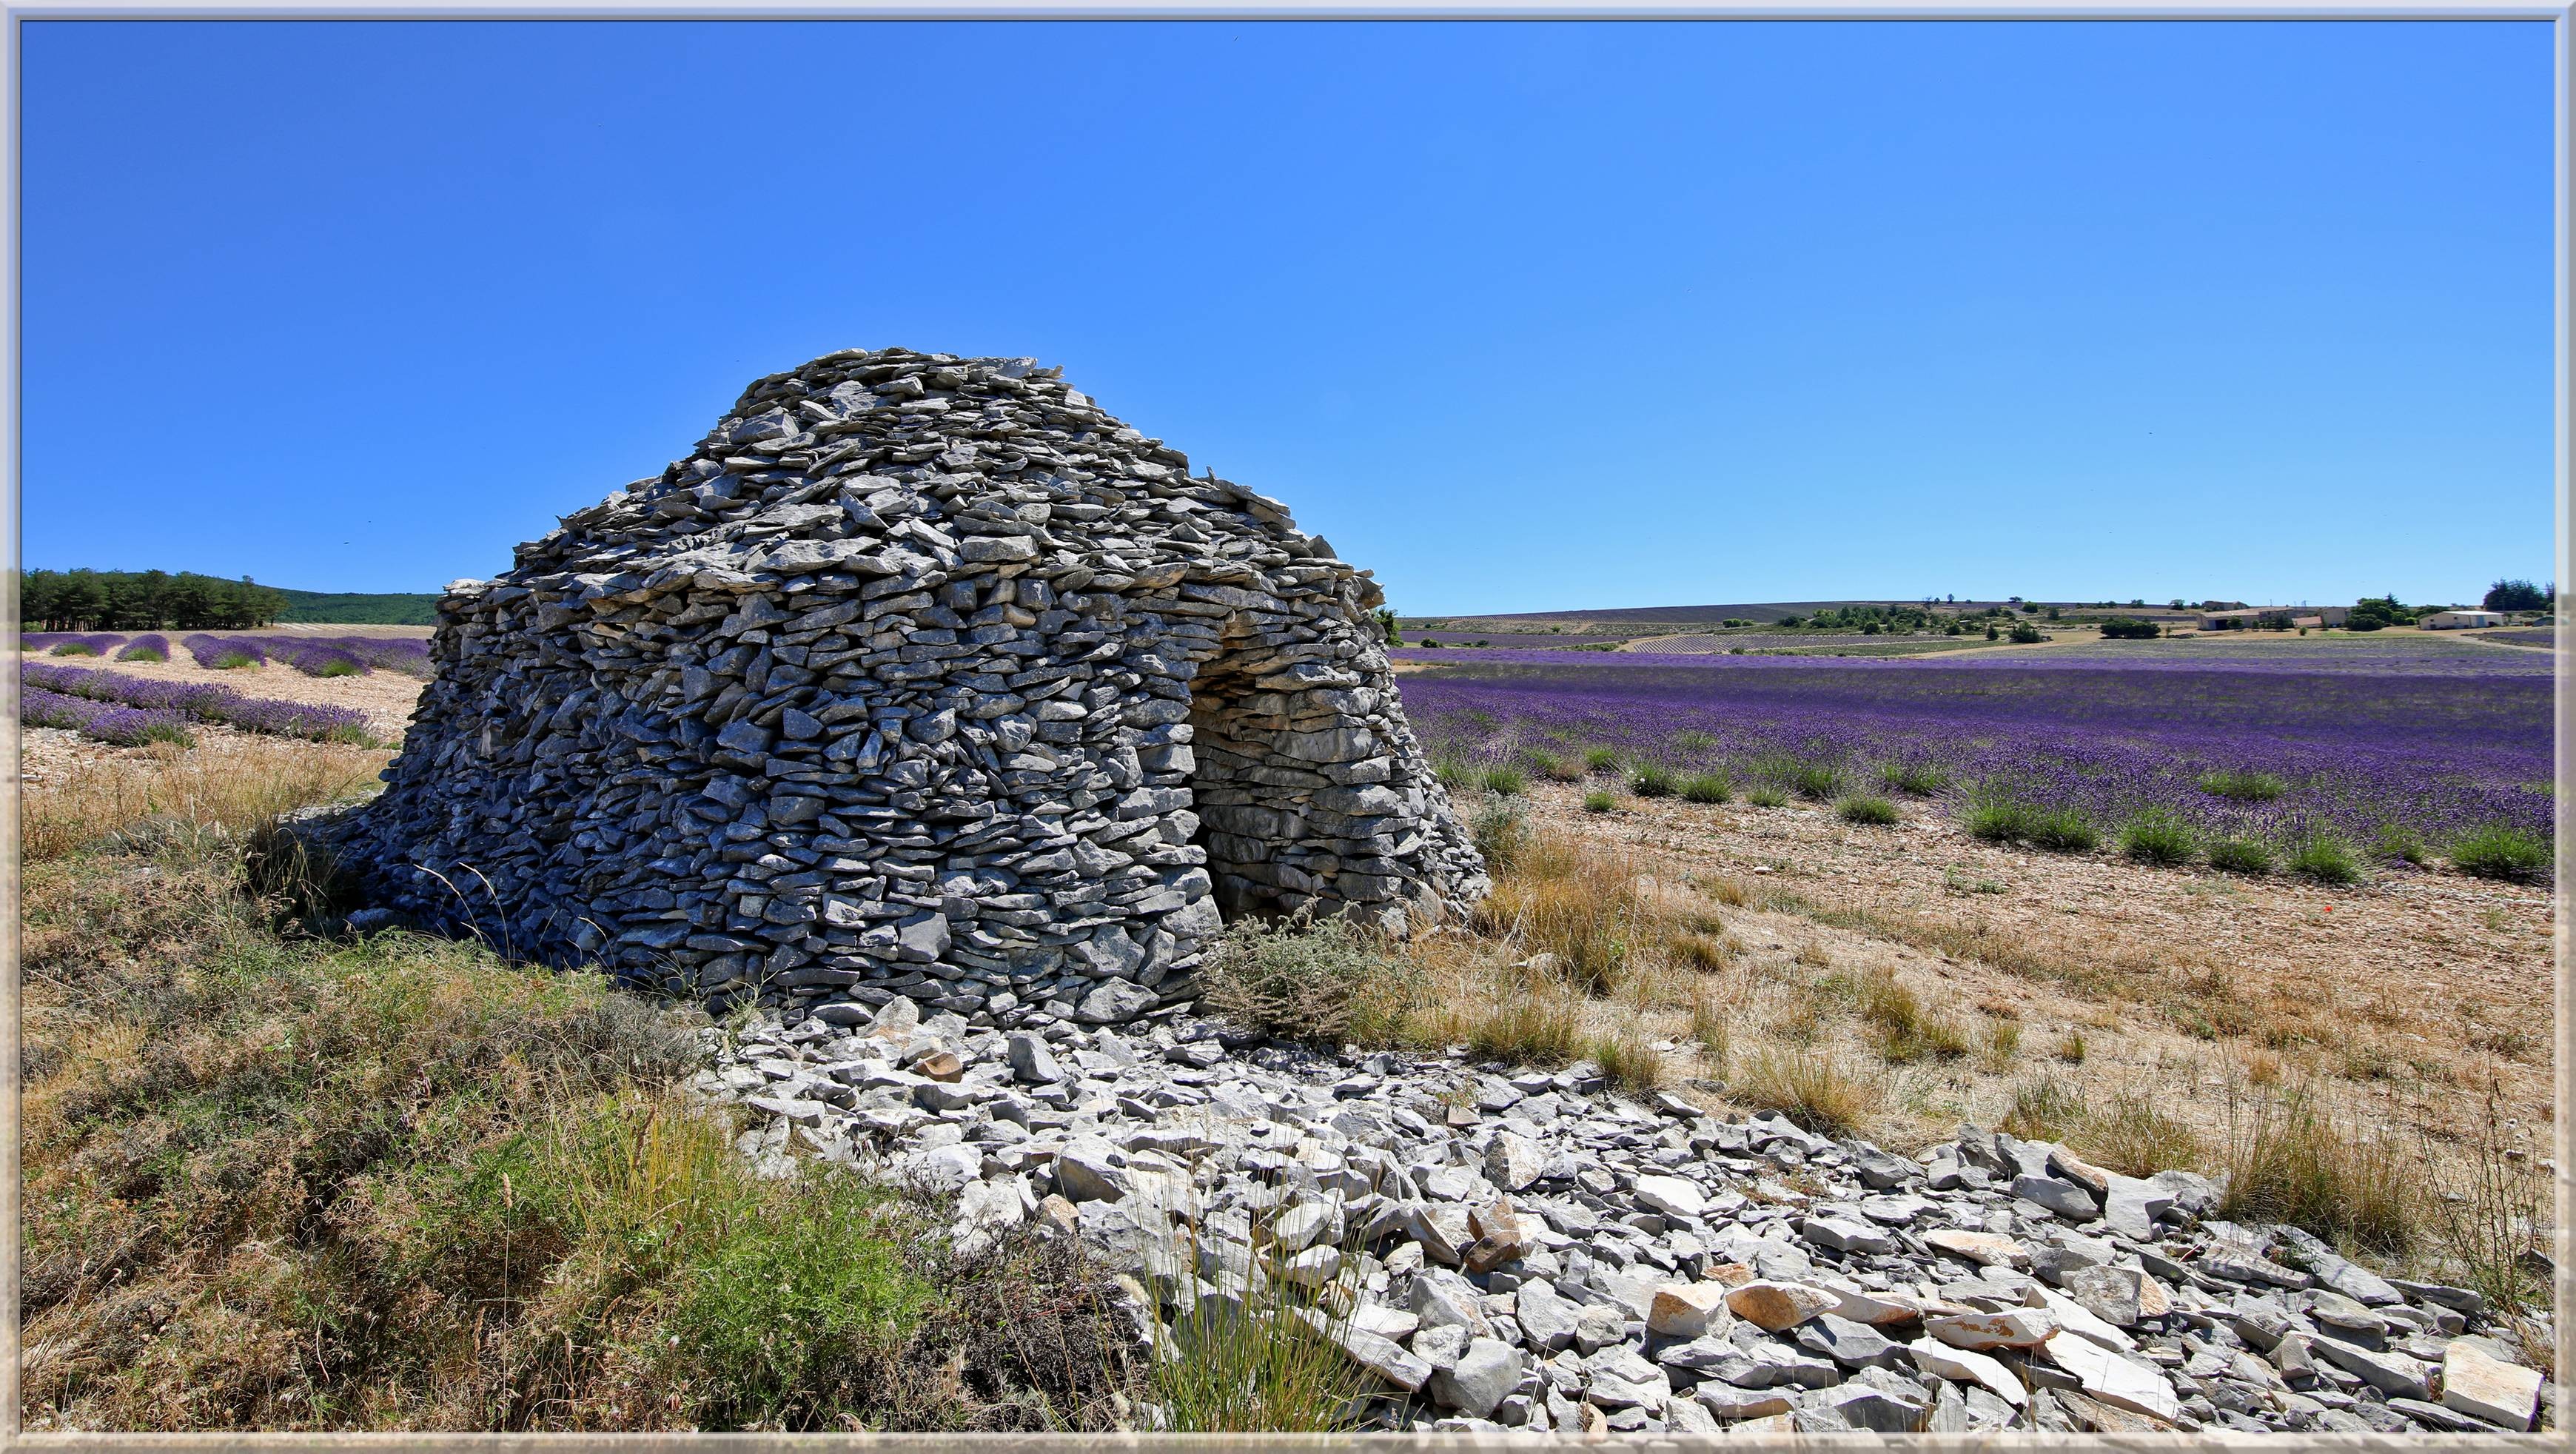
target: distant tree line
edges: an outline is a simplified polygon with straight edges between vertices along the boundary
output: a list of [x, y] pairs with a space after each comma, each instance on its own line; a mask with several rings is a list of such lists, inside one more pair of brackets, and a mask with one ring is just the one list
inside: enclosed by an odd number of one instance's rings
[[245, 578], [232, 580], [190, 573], [94, 571], [35, 570], [21, 571], [21, 620], [27, 630], [96, 631], [239, 629], [272, 625], [288, 604], [284, 593]]
[[2491, 587], [2482, 600], [2482, 609], [2498, 612], [2534, 612], [2551, 610], [2555, 592], [2554, 581], [2546, 586], [2537, 586], [2525, 579], [2498, 579]]

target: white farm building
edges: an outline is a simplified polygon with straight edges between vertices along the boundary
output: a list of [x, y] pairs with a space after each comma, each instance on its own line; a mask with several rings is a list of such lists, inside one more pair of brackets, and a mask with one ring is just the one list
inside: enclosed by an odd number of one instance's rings
[[2420, 617], [2417, 623], [2421, 628], [2435, 630], [2497, 627], [2506, 624], [2502, 614], [2483, 610], [2465, 609], [2452, 609], [2431, 613]]

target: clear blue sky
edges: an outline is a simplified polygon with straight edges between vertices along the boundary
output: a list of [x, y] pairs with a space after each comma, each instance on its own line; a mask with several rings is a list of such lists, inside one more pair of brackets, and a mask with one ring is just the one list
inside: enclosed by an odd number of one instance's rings
[[25, 562], [200, 570], [315, 590], [421, 590], [506, 568], [512, 544], [687, 450], [749, 379], [846, 346], [1039, 356], [1128, 422], [1290, 506], [1415, 613], [1879, 596], [2474, 598], [2495, 575], [2550, 571], [2550, 64], [2546, 24], [30, 24], [25, 27]]

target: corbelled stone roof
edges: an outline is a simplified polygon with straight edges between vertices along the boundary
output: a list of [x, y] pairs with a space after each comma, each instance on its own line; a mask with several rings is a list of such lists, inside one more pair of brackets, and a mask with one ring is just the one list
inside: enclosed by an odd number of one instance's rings
[[506, 576], [451, 585], [432, 647], [438, 667], [381, 799], [337, 832], [339, 853], [384, 910], [553, 961], [587, 961], [722, 1005], [748, 998], [831, 1017], [900, 995], [1013, 1023], [1048, 1015], [1123, 1021], [1183, 992], [1223, 913], [1342, 912], [1400, 932], [1486, 891], [1481, 865], [1406, 722], [1371, 614], [1383, 593], [1274, 502], [1212, 475], [1191, 479], [1186, 457], [1122, 424], [1034, 362], [887, 351], [837, 353], [755, 383], [690, 455], [520, 547]]

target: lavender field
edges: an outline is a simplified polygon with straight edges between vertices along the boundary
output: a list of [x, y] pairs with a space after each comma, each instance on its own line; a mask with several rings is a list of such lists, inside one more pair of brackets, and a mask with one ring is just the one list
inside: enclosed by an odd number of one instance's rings
[[1720, 774], [1738, 791], [1766, 785], [1812, 798], [1908, 792], [1979, 828], [2007, 810], [2052, 814], [2065, 847], [2115, 840], [2139, 823], [2167, 826], [2193, 852], [2222, 841], [2288, 856], [2322, 841], [2362, 856], [2413, 857], [2509, 842], [2527, 873], [2551, 834], [2549, 658], [2445, 642], [2391, 643], [2306, 652], [2273, 643], [2104, 658], [2107, 650], [1933, 662], [1504, 653], [1406, 675], [1405, 705], [1435, 751], [1459, 767], [1563, 768], [1596, 747], [1682, 774]]

